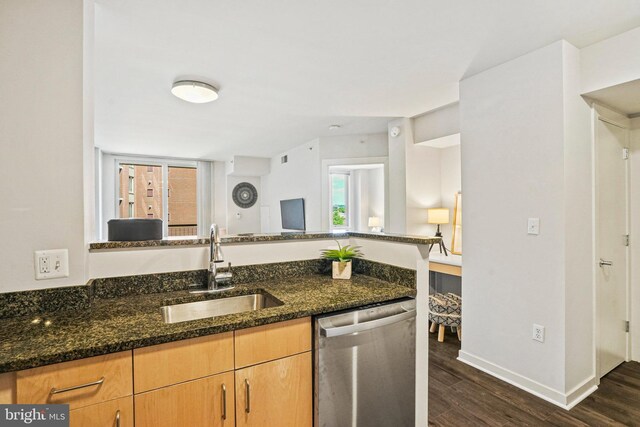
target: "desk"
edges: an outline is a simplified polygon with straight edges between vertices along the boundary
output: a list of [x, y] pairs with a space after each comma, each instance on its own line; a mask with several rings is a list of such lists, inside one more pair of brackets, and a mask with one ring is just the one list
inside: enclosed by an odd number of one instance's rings
[[455, 276], [462, 277], [462, 255], [451, 255], [446, 256], [439, 253], [429, 254], [429, 270], [433, 272], [441, 273]]

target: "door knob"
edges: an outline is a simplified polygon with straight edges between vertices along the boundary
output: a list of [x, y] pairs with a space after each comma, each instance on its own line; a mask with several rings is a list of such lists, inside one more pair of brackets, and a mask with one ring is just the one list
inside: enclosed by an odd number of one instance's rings
[[607, 266], [611, 266], [613, 265], [612, 261], [608, 261], [601, 259], [600, 258], [599, 265], [601, 267]]

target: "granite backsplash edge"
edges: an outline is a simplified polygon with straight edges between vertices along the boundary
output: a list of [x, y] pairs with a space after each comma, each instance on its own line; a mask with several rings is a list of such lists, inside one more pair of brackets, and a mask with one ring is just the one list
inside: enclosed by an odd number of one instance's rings
[[[85, 285], [4, 293], [0, 293], [0, 318], [28, 316], [67, 310], [81, 310], [90, 309], [92, 299], [109, 299], [136, 295], [184, 290], [195, 284], [205, 285], [207, 278], [207, 269], [196, 270], [92, 279]], [[330, 261], [322, 259], [313, 259], [275, 263], [233, 266], [233, 283], [249, 283], [266, 280], [297, 277], [314, 274], [331, 274]], [[353, 267], [354, 274], [364, 275], [416, 289], [416, 271], [408, 269], [364, 259], [355, 259]]]

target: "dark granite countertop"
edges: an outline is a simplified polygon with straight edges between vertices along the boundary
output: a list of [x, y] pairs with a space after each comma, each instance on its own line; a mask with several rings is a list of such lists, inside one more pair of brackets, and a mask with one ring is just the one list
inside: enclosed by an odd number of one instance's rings
[[[352, 237], [395, 242], [402, 243], [428, 245], [431, 244], [436, 244], [440, 241], [439, 237], [420, 236], [386, 233], [346, 232], [306, 232], [302, 233], [255, 234], [239, 235], [230, 235], [221, 238], [221, 242], [225, 244], [268, 242], [291, 240], [332, 239], [348, 238]], [[115, 241], [95, 242], [90, 244], [90, 250], [126, 249], [133, 248], [158, 247], [193, 246], [209, 245], [209, 238], [195, 238], [172, 238], [160, 240], [138, 241]]]
[[[39, 317], [39, 323], [32, 323], [35, 316], [0, 319], [0, 373], [13, 371], [120, 351], [271, 323], [415, 295], [414, 289], [363, 275], [354, 274], [351, 280], [334, 280], [328, 275], [308, 275], [300, 277], [262, 281], [241, 285], [221, 295], [192, 295], [185, 290], [108, 299], [95, 299], [89, 308], [72, 311], [61, 311]], [[281, 306], [256, 311], [172, 324], [164, 324], [160, 311], [162, 305], [245, 294], [266, 291], [285, 303]]]

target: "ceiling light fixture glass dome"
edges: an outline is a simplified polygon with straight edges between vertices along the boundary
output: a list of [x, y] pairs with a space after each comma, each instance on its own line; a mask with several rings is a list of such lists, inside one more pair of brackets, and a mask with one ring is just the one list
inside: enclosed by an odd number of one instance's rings
[[211, 85], [203, 82], [191, 80], [180, 80], [173, 83], [171, 91], [176, 97], [191, 103], [206, 103], [218, 99], [218, 89]]

